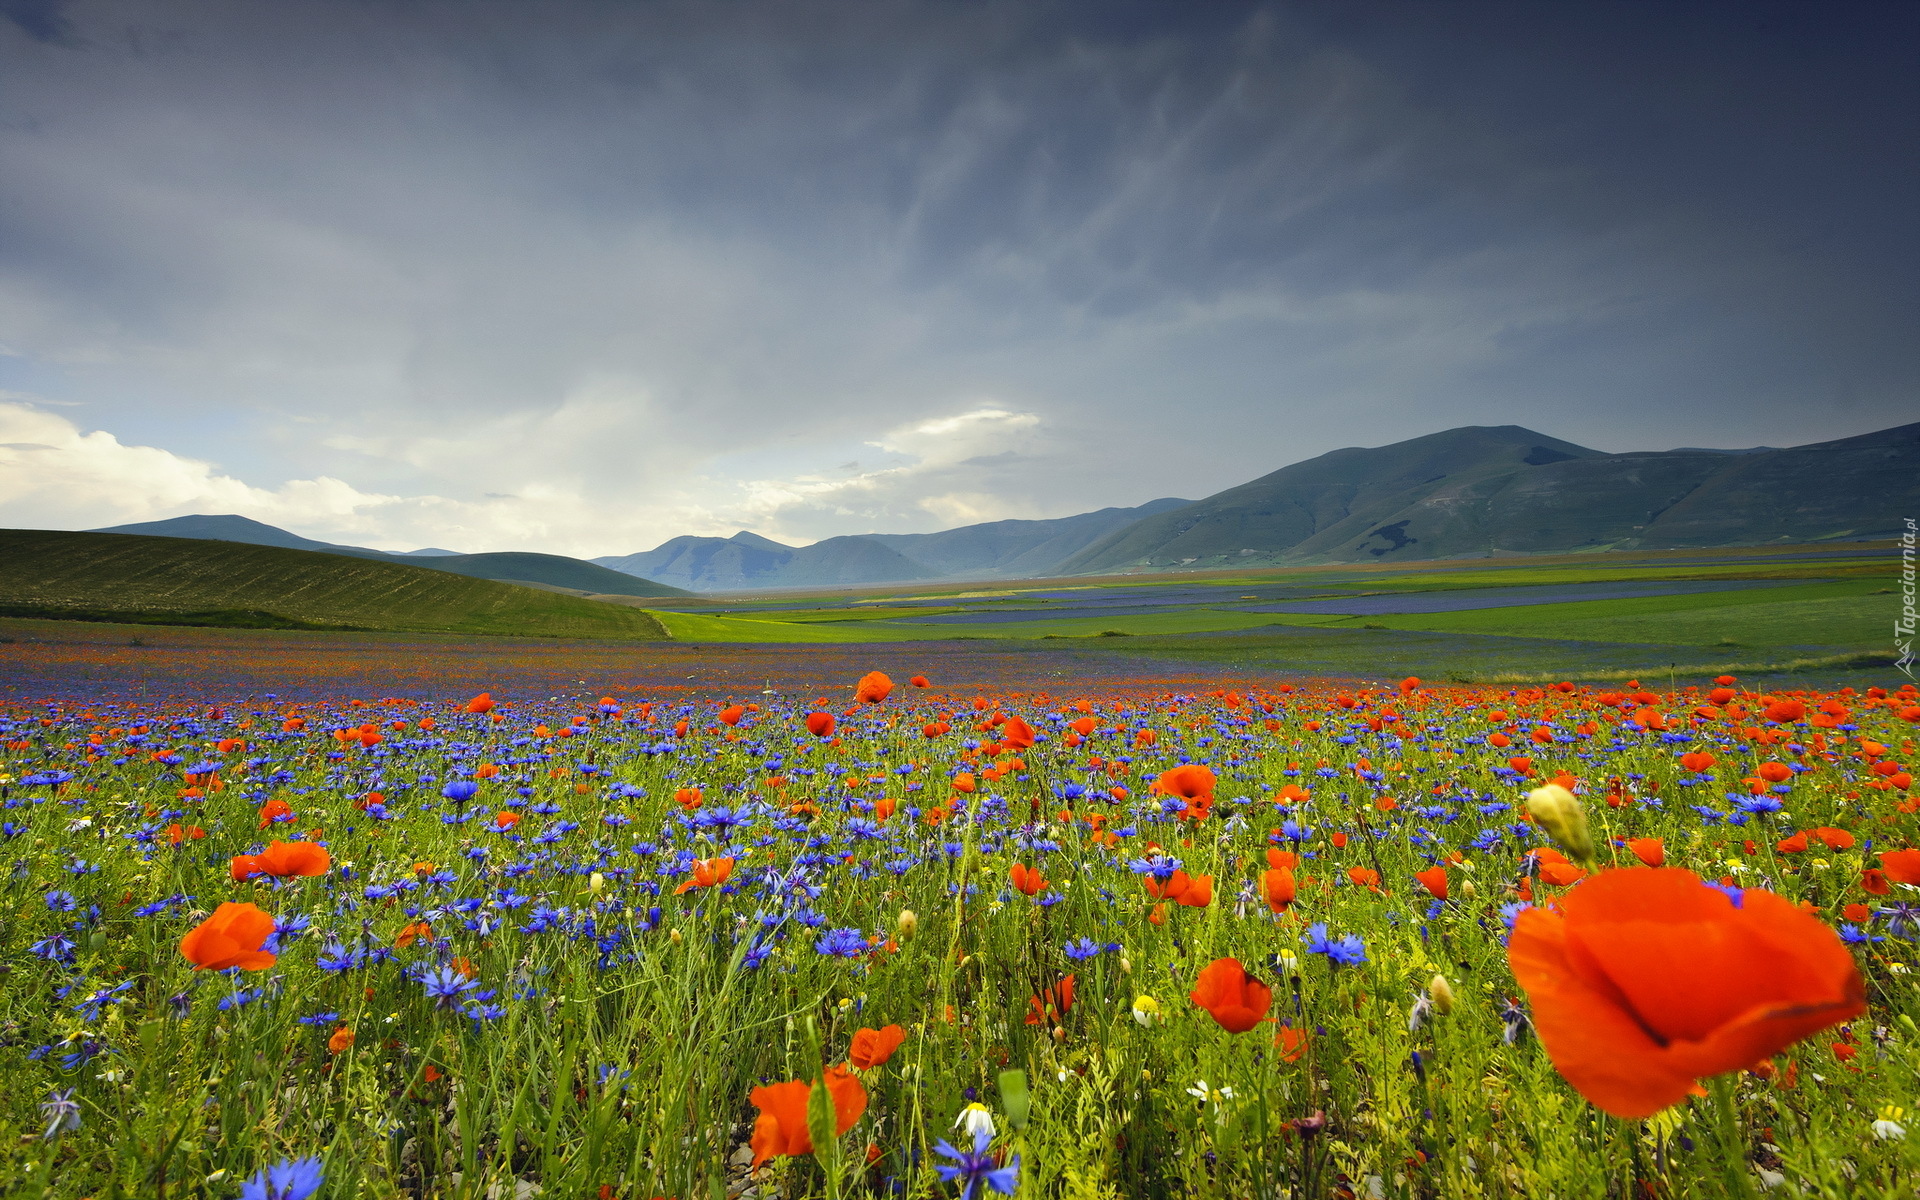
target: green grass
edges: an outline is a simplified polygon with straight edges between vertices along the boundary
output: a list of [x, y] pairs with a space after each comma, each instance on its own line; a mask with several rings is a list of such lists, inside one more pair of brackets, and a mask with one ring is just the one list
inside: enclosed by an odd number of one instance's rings
[[1891, 596], [1876, 600], [1885, 583], [1873, 579], [1744, 591], [1577, 602], [1446, 613], [1356, 617], [1344, 621], [1377, 623], [1395, 629], [1679, 645], [1732, 645], [1761, 647], [1819, 645], [1847, 648], [1885, 648], [1896, 608]]
[[223, 542], [108, 534], [0, 530], [0, 602], [29, 615], [208, 625], [223, 611], [242, 627], [310, 627], [500, 635], [651, 639], [666, 636], [658, 621], [643, 610], [392, 563], [297, 550]]

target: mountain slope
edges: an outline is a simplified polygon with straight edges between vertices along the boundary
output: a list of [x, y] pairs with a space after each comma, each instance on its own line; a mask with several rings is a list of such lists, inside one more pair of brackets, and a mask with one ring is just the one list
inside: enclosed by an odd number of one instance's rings
[[121, 615], [164, 623], [170, 615], [195, 624], [303, 624], [377, 630], [658, 640], [666, 634], [655, 618], [638, 609], [373, 559], [237, 542], [63, 531], [0, 530], [0, 605], [11, 615], [90, 615], [99, 620]]
[[1456, 429], [1384, 447], [1335, 451], [1120, 530], [1070, 560], [1065, 569], [1087, 573], [1144, 566], [1216, 567], [1239, 564], [1433, 559], [1477, 554], [1730, 545], [1893, 536], [1902, 514], [1920, 510], [1920, 423], [1811, 446], [1731, 452], [1705, 449], [1603, 454], [1512, 426]]
[[1111, 507], [1058, 519], [1008, 520], [970, 525], [933, 533], [917, 534], [866, 535], [868, 539], [883, 544], [943, 576], [985, 579], [1032, 577], [1053, 574], [1060, 565], [1094, 542], [1134, 522], [1191, 503], [1180, 499], [1162, 498], [1134, 508]]
[[[1189, 505], [1149, 517], [1102, 539], [1063, 564], [1064, 571], [1085, 572], [1139, 565], [1184, 565], [1263, 560], [1312, 539], [1360, 532], [1365, 540], [1401, 550], [1416, 544], [1389, 518], [1447, 486], [1478, 484], [1536, 465], [1597, 456], [1598, 452], [1515, 426], [1459, 428], [1379, 448], [1346, 448], [1298, 463]], [[1408, 558], [1429, 556], [1425, 547]]]
[[476, 578], [506, 582], [527, 581], [594, 593], [636, 596], [685, 595], [681, 590], [565, 556], [520, 552], [469, 554], [433, 549], [391, 553], [360, 547], [319, 542], [242, 516], [230, 515], [196, 515], [104, 528], [91, 532], [197, 539], [272, 546], [392, 562]]
[[598, 565], [672, 583], [696, 591], [724, 591], [807, 586], [844, 586], [929, 579], [937, 573], [869, 537], [848, 536], [827, 539], [806, 547], [792, 548], [744, 530], [728, 538], [680, 536], [650, 551], [596, 559]]

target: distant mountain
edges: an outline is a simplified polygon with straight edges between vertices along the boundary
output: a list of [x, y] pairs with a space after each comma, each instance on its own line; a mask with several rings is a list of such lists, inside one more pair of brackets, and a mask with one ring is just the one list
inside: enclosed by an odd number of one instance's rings
[[390, 562], [470, 577], [511, 583], [532, 582], [597, 594], [636, 596], [678, 596], [685, 592], [627, 572], [613, 571], [582, 560], [547, 554], [512, 552], [465, 554], [434, 549], [394, 554], [366, 548], [315, 541], [251, 519], [230, 515], [197, 515], [111, 527], [90, 532], [193, 539], [281, 547]]
[[852, 536], [830, 538], [806, 547], [790, 547], [744, 530], [728, 538], [684, 536], [674, 538], [651, 551], [593, 560], [601, 566], [667, 581], [694, 591], [724, 591], [918, 581], [937, 577], [938, 573], [871, 538]]
[[356, 547], [344, 547], [303, 537], [267, 524], [237, 515], [195, 515], [115, 526], [88, 531], [98, 533], [112, 533], [222, 541], [316, 551], [336, 552], [345, 549], [361, 549]]
[[599, 565], [640, 574], [695, 591], [735, 591], [775, 588], [847, 586], [945, 579], [1031, 578], [1053, 573], [1062, 562], [1102, 536], [1146, 516], [1189, 503], [1178, 499], [1161, 499], [1136, 508], [1111, 508], [1052, 520], [1011, 520], [979, 524], [929, 534], [863, 535], [830, 538], [806, 547], [791, 547], [744, 530], [728, 538], [681, 536], [647, 552], [594, 559]]
[[1482, 554], [1732, 545], [1892, 536], [1904, 513], [1920, 511], [1920, 423], [1833, 442], [1784, 449], [1686, 450], [1605, 454], [1514, 426], [1459, 428], [1377, 448], [1340, 449], [1114, 531], [1064, 563], [1067, 572], [1091, 573], [1131, 568], [1206, 567], [1276, 563], [1419, 560]]
[[463, 552], [431, 547], [399, 553], [405, 557], [433, 557], [460, 556]]
[[946, 577], [983, 579], [1039, 577], [1055, 573], [1060, 565], [1095, 541], [1143, 518], [1187, 505], [1186, 499], [1162, 498], [1134, 508], [1109, 508], [1062, 518], [1039, 520], [1010, 520], [970, 525], [935, 533], [919, 534], [866, 535], [868, 539], [882, 544]]

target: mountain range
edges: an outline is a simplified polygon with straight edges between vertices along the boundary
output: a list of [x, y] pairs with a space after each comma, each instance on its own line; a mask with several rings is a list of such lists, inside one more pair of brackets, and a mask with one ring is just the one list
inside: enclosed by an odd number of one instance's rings
[[792, 547], [744, 530], [728, 538], [680, 536], [646, 552], [593, 559], [600, 566], [643, 575], [698, 592], [855, 585], [947, 579], [986, 580], [1039, 577], [1056, 573], [1061, 564], [1100, 539], [1152, 515], [1188, 505], [1184, 499], [1160, 499], [1135, 508], [1109, 508], [1057, 519], [996, 521], [927, 534], [877, 534], [834, 537], [803, 547]]
[[1864, 435], [1792, 448], [1737, 451], [1694, 449], [1606, 454], [1515, 426], [1462, 427], [1377, 448], [1336, 450], [1115, 531], [1060, 564], [1063, 575], [1132, 569], [1416, 560], [1502, 554], [1700, 547], [1895, 537], [1904, 516], [1920, 513], [1920, 422]]
[[1171, 498], [1055, 519], [991, 521], [933, 533], [848, 535], [796, 548], [745, 530], [726, 538], [681, 536], [639, 553], [583, 560], [527, 553], [460, 554], [436, 548], [401, 554], [316, 542], [239, 516], [192, 516], [97, 531], [245, 542], [377, 559], [481, 578], [590, 594], [644, 596], [783, 588], [822, 588], [947, 580], [989, 581], [1131, 571], [1435, 559], [1514, 554], [1798, 543], [1897, 537], [1904, 516], [1920, 513], [1920, 422], [1854, 437], [1801, 446], [1604, 453], [1514, 425], [1460, 427], [1383, 446], [1334, 450], [1194, 502]]
[[627, 572], [616, 571], [581, 560], [562, 556], [525, 552], [461, 553], [433, 548], [397, 553], [316, 541], [239, 515], [194, 515], [110, 527], [89, 532], [207, 540], [279, 547], [384, 561], [476, 578], [583, 594], [643, 597], [685, 596], [685, 591]]

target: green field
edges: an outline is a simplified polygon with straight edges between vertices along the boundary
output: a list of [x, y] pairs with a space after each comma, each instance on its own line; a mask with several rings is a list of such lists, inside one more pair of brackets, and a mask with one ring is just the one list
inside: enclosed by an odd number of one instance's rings
[[399, 564], [249, 544], [107, 534], [0, 530], [0, 603], [10, 615], [158, 623], [631, 639], [657, 639], [666, 635], [656, 618], [643, 610]]
[[[1364, 565], [1038, 581], [986, 588], [948, 583], [915, 587], [691, 598], [656, 613], [628, 598], [612, 603], [376, 561], [233, 543], [112, 535], [13, 531], [0, 533], [0, 616], [261, 628], [670, 640], [697, 645], [805, 645], [974, 642], [1037, 653], [1068, 647], [1124, 657], [1269, 672], [1362, 676], [1399, 673], [1474, 682], [1712, 671], [1839, 680], [1892, 661], [1894, 560], [1867, 547], [1836, 555], [1832, 546], [1458, 561], [1371, 568]], [[1641, 585], [1684, 586], [1765, 583], [1749, 589], [1557, 600], [1573, 586], [1575, 597]], [[1377, 612], [1471, 589], [1483, 594], [1449, 599], [1475, 606], [1444, 612]], [[1287, 610], [1289, 602], [1347, 609], [1337, 613]]]
[[[660, 614], [675, 639], [727, 643], [798, 643], [981, 640], [1043, 652], [1066, 643], [1111, 654], [1241, 668], [1338, 675], [1414, 674], [1461, 681], [1526, 680], [1561, 675], [1606, 678], [1675, 671], [1727, 671], [1836, 680], [1892, 661], [1890, 631], [1896, 607], [1890, 560], [1868, 554], [1834, 556], [1831, 547], [1771, 548], [1682, 556], [1674, 554], [1564, 556], [1494, 566], [1481, 559], [1370, 570], [1351, 566], [1117, 579], [1077, 579], [973, 591], [951, 585], [856, 595], [823, 594], [738, 598], [753, 611], [727, 616], [725, 600], [708, 600], [700, 612]], [[1457, 592], [1484, 589], [1486, 607], [1435, 613], [1315, 613], [1266, 611], [1275, 599], [1356, 602], [1373, 598]], [[1513, 599], [1541, 600], [1544, 586], [1749, 581], [1771, 584], [1753, 589], [1514, 604]], [[1152, 589], [1179, 588], [1179, 602], [1155, 606]], [[927, 623], [925, 618], [980, 613], [978, 623]], [[1067, 616], [1068, 609], [1119, 601], [1112, 611]]]

